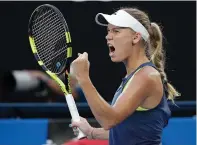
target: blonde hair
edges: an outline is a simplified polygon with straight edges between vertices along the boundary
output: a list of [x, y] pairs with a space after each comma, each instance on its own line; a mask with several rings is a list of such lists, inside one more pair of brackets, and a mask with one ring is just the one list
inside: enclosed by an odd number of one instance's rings
[[147, 56], [152, 63], [156, 66], [160, 73], [161, 77], [162, 80], [165, 86], [166, 90], [168, 94], [168, 99], [173, 101], [174, 103], [174, 99], [176, 96], [180, 96], [180, 93], [174, 88], [172, 84], [169, 83], [164, 69], [165, 69], [165, 52], [163, 48], [163, 35], [160, 26], [156, 23], [151, 23], [149, 18], [147, 14], [144, 12], [136, 8], [122, 8], [120, 9], [124, 10], [135, 18], [146, 28], [149, 33], [150, 37], [149, 41], [145, 42], [144, 40], [144, 44], [146, 45], [146, 49], [145, 49]]

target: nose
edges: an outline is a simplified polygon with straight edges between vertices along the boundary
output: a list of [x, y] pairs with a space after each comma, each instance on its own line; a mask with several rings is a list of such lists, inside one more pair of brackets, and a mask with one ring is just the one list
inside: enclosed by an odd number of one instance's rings
[[106, 40], [108, 41], [113, 39], [113, 35], [109, 32], [108, 33], [106, 36]]

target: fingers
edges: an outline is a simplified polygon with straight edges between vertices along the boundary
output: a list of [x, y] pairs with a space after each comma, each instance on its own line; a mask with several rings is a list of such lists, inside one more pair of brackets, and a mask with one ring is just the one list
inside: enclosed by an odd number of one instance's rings
[[75, 121], [71, 119], [71, 124], [69, 124], [69, 127], [71, 127], [75, 135], [78, 135], [79, 133], [79, 131], [81, 131], [85, 134], [88, 134], [89, 130], [91, 127], [87, 121], [86, 118], [84, 118], [80, 116], [80, 120]]
[[70, 128], [71, 126], [75, 136], [77, 136], [79, 132], [79, 131], [77, 127], [73, 127], [70, 123], [69, 126]]
[[88, 53], [86, 52], [82, 53], [84, 54], [78, 53], [78, 57], [81, 58], [89, 59], [88, 58]]
[[80, 126], [80, 121], [72, 121], [71, 119], [71, 124], [69, 124], [69, 127], [76, 127]]
[[89, 59], [88, 58], [88, 53], [86, 52], [83, 53], [83, 58]]
[[72, 127], [78, 127], [80, 124], [80, 122], [73, 122], [71, 123]]
[[69, 124], [69, 127], [71, 127], [73, 131], [75, 136], [78, 136], [79, 132], [77, 125], [74, 121], [72, 124]]
[[79, 132], [78, 128], [74, 127], [73, 126], [73, 131], [75, 136], [78, 136]]
[[73, 121], [71, 118], [71, 124], [69, 124], [69, 127], [78, 127], [82, 124], [81, 123], [85, 121], [86, 119], [80, 116], [80, 121]]

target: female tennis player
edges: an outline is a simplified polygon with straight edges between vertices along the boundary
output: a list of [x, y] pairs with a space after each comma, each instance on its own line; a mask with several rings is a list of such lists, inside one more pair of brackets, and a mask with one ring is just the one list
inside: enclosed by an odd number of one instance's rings
[[[82, 117], [80, 122], [72, 122], [72, 126], [76, 126], [78, 127], [91, 138], [96, 139], [109, 139], [109, 145], [160, 145], [163, 128], [167, 125], [171, 113], [167, 103], [167, 99], [173, 100], [174, 97], [180, 95], [168, 81], [164, 69], [164, 63], [165, 59], [164, 52], [162, 45], [162, 33], [159, 26], [155, 23], [150, 21], [148, 16], [141, 10], [134, 8], [122, 8], [111, 15], [100, 13], [96, 14], [96, 22], [100, 25], [107, 26], [108, 33], [106, 37], [108, 48], [109, 46], [109, 55], [113, 62], [123, 62], [126, 68], [127, 73], [120, 86], [117, 90], [112, 101], [111, 106], [101, 97], [92, 83], [89, 76], [89, 70], [90, 64], [88, 60], [88, 54], [85, 52], [79, 55], [72, 63], [72, 71], [79, 83], [84, 93], [88, 103], [96, 119], [102, 128], [92, 128], [86, 120]], [[106, 20], [106, 23], [101, 23], [100, 16]]]

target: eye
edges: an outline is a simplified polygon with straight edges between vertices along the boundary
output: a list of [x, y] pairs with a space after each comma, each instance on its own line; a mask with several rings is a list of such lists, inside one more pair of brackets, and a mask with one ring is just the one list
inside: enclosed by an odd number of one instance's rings
[[121, 32], [117, 29], [114, 29], [113, 31], [114, 33], [118, 33]]
[[120, 30], [118, 29], [107, 29], [107, 33], [111, 33], [110, 32], [115, 34], [120, 33]]

